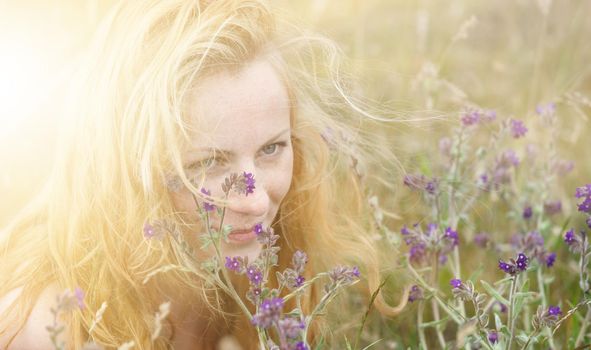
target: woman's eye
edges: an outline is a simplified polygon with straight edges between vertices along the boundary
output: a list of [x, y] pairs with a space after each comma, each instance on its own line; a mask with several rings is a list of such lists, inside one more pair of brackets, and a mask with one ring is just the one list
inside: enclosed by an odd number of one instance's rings
[[278, 144], [274, 143], [275, 144], [271, 144], [264, 146], [262, 150], [264, 154], [269, 155], [274, 154], [276, 151], [278, 147]]

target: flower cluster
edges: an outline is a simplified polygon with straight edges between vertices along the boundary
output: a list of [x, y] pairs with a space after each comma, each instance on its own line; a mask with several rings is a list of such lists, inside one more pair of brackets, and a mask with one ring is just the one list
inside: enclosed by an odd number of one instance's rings
[[531, 258], [536, 258], [540, 265], [544, 265], [547, 267], [552, 267], [556, 258], [556, 253], [546, 251], [544, 244], [544, 238], [539, 232], [534, 230], [522, 235], [517, 234], [512, 237], [511, 242], [512, 245], [516, 251], [523, 252], [527, 256]]
[[408, 174], [404, 176], [403, 184], [411, 189], [419, 191], [424, 191], [429, 194], [434, 195], [437, 191], [439, 184], [437, 178], [427, 179], [423, 174]]
[[420, 264], [428, 262], [428, 259], [435, 255], [440, 263], [444, 264], [447, 260], [447, 256], [455, 247], [459, 245], [459, 237], [457, 232], [450, 227], [446, 227], [445, 231], [442, 232], [434, 223], [427, 225], [427, 229], [423, 231], [419, 224], [415, 224], [411, 229], [405, 226], [400, 230], [405, 242], [409, 247], [409, 259], [412, 264]]
[[479, 124], [485, 122], [493, 122], [496, 118], [496, 112], [491, 110], [480, 110], [472, 109], [465, 112], [461, 115], [461, 121], [463, 125], [467, 127]]
[[583, 199], [583, 201], [582, 202], [578, 204], [578, 209], [579, 211], [584, 213], [591, 214], [591, 184], [586, 184], [585, 186], [577, 188], [576, 190], [575, 197], [578, 199]]
[[542, 327], [554, 327], [558, 321], [562, 312], [559, 306], [550, 306], [546, 309], [540, 305], [537, 310], [536, 314], [532, 320], [532, 324], [535, 329], [538, 329]]
[[525, 254], [519, 253], [516, 260], [511, 258], [509, 262], [504, 262], [503, 260], [499, 260], [499, 264], [498, 265], [499, 269], [500, 269], [506, 273], [511, 274], [509, 275], [514, 276], [521, 272], [525, 271], [527, 268], [529, 259]]

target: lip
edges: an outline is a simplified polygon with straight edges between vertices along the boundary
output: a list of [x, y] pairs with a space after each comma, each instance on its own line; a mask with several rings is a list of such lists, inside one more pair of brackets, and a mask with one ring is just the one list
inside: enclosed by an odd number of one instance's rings
[[229, 242], [236, 245], [242, 245], [247, 244], [251, 242], [256, 239], [257, 236], [255, 232], [251, 229], [249, 230], [234, 230], [229, 233], [228, 238]]

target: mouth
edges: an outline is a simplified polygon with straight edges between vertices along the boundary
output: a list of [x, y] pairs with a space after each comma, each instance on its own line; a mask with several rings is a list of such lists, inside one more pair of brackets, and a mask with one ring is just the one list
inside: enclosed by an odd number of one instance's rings
[[257, 236], [255, 232], [251, 229], [249, 230], [234, 230], [229, 233], [228, 238], [228, 239], [231, 244], [240, 245], [244, 245], [249, 243], [255, 240]]

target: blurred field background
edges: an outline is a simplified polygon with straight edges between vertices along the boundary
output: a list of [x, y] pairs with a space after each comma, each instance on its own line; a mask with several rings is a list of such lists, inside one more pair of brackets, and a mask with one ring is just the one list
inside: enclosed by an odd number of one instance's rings
[[[417, 159], [437, 148], [437, 140], [458, 121], [461, 110], [467, 106], [478, 106], [496, 111], [500, 118], [512, 117], [524, 120], [530, 129], [527, 137], [543, 142], [546, 135], [534, 127], [536, 104], [556, 101], [559, 117], [557, 136], [560, 157], [575, 162], [574, 170], [555, 190], [566, 200], [572, 197], [575, 187], [591, 181], [591, 20], [591, 0], [440, 1], [382, 0], [276, 0], [274, 4], [309, 28], [324, 34], [337, 41], [350, 60], [350, 68], [359, 80], [359, 88], [365, 96], [372, 112], [396, 119], [429, 119], [424, 121], [390, 123], [386, 130], [391, 146], [409, 171], [418, 168]], [[41, 186], [51, 166], [63, 94], [78, 54], [87, 44], [95, 28], [114, 1], [53, 0], [49, 1], [30, 0], [10, 1], [0, 1], [0, 160], [2, 167], [0, 174], [0, 226], [4, 225]], [[390, 197], [389, 207], [394, 209], [405, 219], [392, 223], [395, 229], [421, 215], [414, 197], [405, 198], [405, 193]], [[398, 334], [406, 328], [399, 323], [391, 331]], [[563, 203], [567, 212], [575, 206], [572, 201]], [[401, 178], [394, 178], [393, 182], [401, 184]]]

